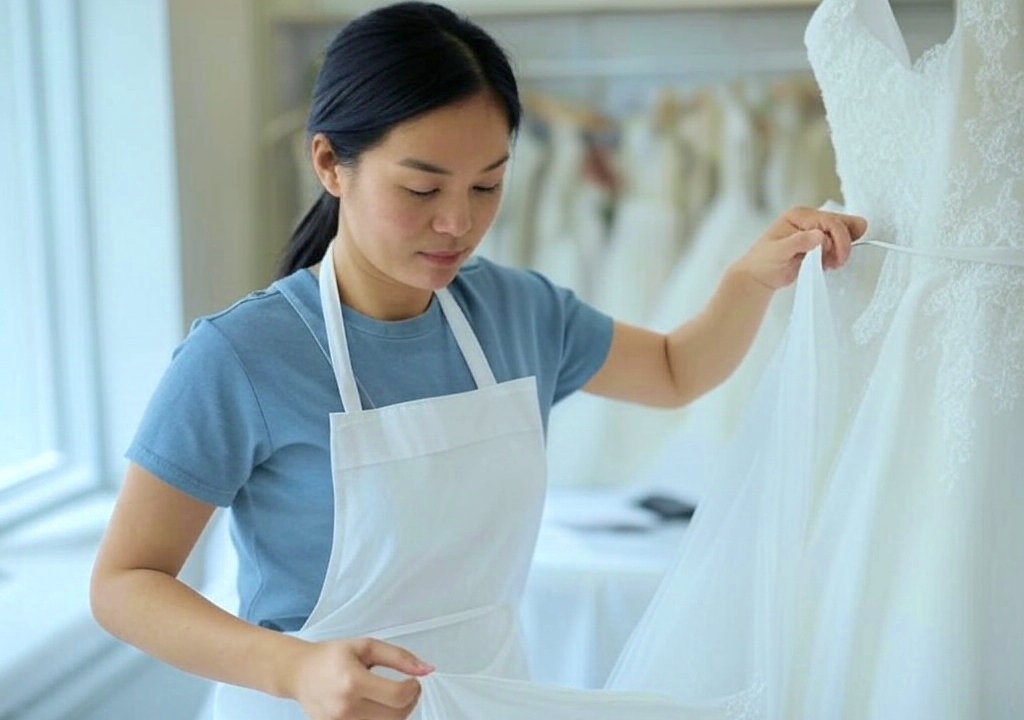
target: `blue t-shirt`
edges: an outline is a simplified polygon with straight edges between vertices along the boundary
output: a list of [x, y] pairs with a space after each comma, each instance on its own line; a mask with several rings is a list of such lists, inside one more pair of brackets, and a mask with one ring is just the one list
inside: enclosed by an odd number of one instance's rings
[[[316, 277], [308, 270], [301, 270], [280, 281], [298, 301], [299, 313], [276, 286], [252, 294], [220, 313], [197, 320], [159, 383], [126, 457], [177, 488], [205, 502], [233, 508], [232, 534], [239, 556], [240, 615], [254, 623], [283, 630], [299, 630], [316, 603], [329, 560], [333, 523], [333, 491], [330, 465], [329, 414], [343, 410], [332, 368]], [[468, 319], [499, 382], [535, 375], [541, 412], [545, 425], [552, 405], [584, 385], [604, 362], [611, 342], [612, 320], [534, 272], [511, 269], [478, 257], [461, 270], [449, 288]], [[435, 297], [422, 315], [395, 323], [376, 320], [343, 306], [343, 313], [352, 365], [364, 406], [370, 408], [473, 390], [475, 384]]]

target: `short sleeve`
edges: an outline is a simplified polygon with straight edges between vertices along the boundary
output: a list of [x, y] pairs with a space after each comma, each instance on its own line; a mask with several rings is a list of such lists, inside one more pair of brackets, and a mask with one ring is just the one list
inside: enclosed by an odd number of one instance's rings
[[559, 320], [553, 326], [560, 329], [561, 354], [553, 399], [556, 403], [584, 386], [605, 362], [611, 345], [613, 330], [613, 321], [611, 317], [581, 300], [572, 290], [552, 284], [545, 279], [552, 293], [555, 305], [554, 316]]
[[176, 488], [200, 500], [221, 506], [228, 506], [257, 466], [269, 456], [271, 443], [262, 411], [246, 370], [228, 340], [210, 320], [200, 320], [179, 347], [149, 402], [126, 457]]

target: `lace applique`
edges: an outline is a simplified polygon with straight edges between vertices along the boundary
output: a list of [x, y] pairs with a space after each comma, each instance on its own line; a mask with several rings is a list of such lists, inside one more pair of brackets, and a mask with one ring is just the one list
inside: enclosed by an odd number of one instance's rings
[[914, 64], [914, 70], [917, 74], [931, 76], [937, 78], [941, 71], [940, 62], [947, 54], [954, 38], [952, 36], [944, 42], [933, 46], [926, 51]]
[[[1024, 247], [1024, 67], [1007, 67], [1007, 60], [1019, 56], [1010, 45], [1019, 43], [1019, 11], [1014, 22], [1009, 1], [977, 0], [962, 3], [965, 59], [976, 53], [977, 71], [966, 79], [972, 86], [961, 89], [961, 102], [972, 111], [963, 115], [964, 145], [949, 174], [949, 193], [939, 230], [941, 244], [983, 247]], [[971, 396], [983, 390], [999, 411], [1009, 411], [1020, 401], [1024, 377], [1024, 272], [1020, 268], [956, 263], [949, 269], [947, 283], [931, 295], [926, 304], [927, 312], [938, 320], [936, 336], [930, 347], [922, 349], [921, 356], [938, 355], [937, 405], [945, 421], [945, 433], [955, 460], [961, 466], [970, 459], [976, 425]], [[960, 472], [953, 466], [948, 479], [954, 481]]]
[[[927, 313], [944, 321], [931, 344], [920, 349], [918, 359], [923, 361], [939, 355], [940, 364], [937, 376], [936, 399], [953, 459], [960, 465], [970, 460], [971, 439], [977, 425], [971, 396], [982, 388], [991, 394], [997, 410], [1008, 411], [1021, 399], [1024, 374], [1024, 325], [1019, 318], [1024, 304], [1024, 273], [1021, 269], [975, 264], [960, 268], [946, 285], [932, 294], [926, 305]], [[952, 481], [959, 476], [958, 468], [952, 466], [947, 480]]]
[[725, 715], [728, 720], [763, 720], [766, 715], [764, 698], [765, 694], [765, 683], [757, 682], [750, 688], [726, 700], [724, 704]]
[[[899, 244], [907, 244], [914, 233], [916, 219], [923, 213], [920, 171], [908, 177], [907, 168], [927, 168], [934, 160], [937, 110], [946, 92], [944, 67], [954, 38], [930, 48], [910, 69], [856, 17], [853, 0], [841, 0], [821, 5], [809, 25], [806, 37], [809, 56], [820, 83], [833, 140], [845, 204], [853, 211], [869, 216], [871, 237]], [[853, 329], [859, 343], [866, 344], [881, 334], [903, 294], [910, 270], [905, 258], [892, 255], [870, 270], [876, 290]]]

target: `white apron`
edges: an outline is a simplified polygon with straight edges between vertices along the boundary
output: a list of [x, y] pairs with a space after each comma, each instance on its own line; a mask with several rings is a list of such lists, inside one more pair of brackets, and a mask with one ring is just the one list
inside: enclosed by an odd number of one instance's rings
[[[318, 601], [303, 628], [292, 634], [310, 641], [371, 636], [406, 648], [442, 672], [525, 680], [528, 674], [516, 616], [537, 536], [545, 493], [544, 441], [535, 380], [531, 377], [498, 384], [469, 323], [447, 288], [435, 294], [478, 388], [469, 392], [408, 402], [376, 409], [362, 409], [350, 360], [330, 248], [320, 269], [320, 294], [327, 330], [330, 355], [345, 412], [330, 414], [331, 458], [334, 493], [334, 529], [329, 564]], [[214, 720], [306, 720], [298, 703], [223, 683], [215, 689]]]

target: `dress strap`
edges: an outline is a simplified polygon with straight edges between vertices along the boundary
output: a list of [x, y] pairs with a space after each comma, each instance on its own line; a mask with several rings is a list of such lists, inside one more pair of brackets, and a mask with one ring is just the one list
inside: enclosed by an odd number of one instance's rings
[[874, 240], [863, 240], [854, 243], [853, 248], [870, 245], [897, 252], [938, 259], [1007, 266], [1024, 267], [1024, 249], [1020, 248], [1002, 246], [990, 247], [968, 247], [922, 248], [900, 245]]

